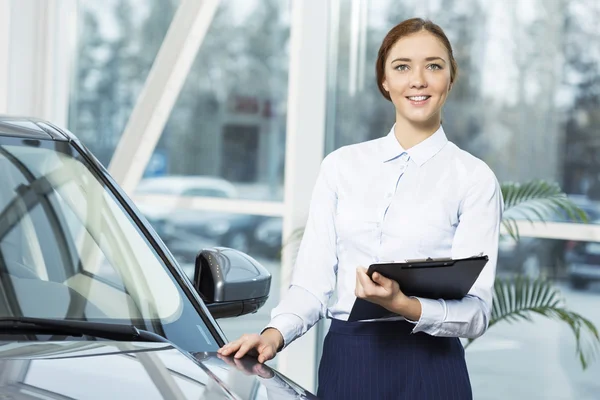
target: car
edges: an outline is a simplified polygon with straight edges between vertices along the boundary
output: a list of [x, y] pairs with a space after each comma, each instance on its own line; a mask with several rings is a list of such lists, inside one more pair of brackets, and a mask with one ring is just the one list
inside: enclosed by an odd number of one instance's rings
[[161, 398], [170, 399], [227, 399], [316, 398], [276, 370], [250, 356], [238, 360], [218, 355], [216, 350], [228, 341], [216, 320], [256, 312], [268, 299], [271, 280], [269, 272], [252, 257], [235, 249], [218, 246], [198, 249], [192, 279], [187, 276], [151, 225], [106, 170], [73, 134], [48, 122], [36, 119], [0, 116], [0, 321], [0, 398], [89, 399]]
[[[565, 257], [567, 266], [568, 280], [571, 285], [574, 289], [585, 289], [591, 284], [600, 280], [600, 243], [596, 242], [576, 241], [568, 241]], [[593, 222], [600, 225], [600, 220], [597, 220]]]
[[170, 175], [157, 177], [145, 178], [140, 181], [135, 191], [137, 195], [151, 194], [152, 195], [157, 194], [174, 195], [186, 197], [195, 196], [206, 197], [229, 198], [236, 198], [238, 195], [235, 186], [226, 180], [218, 177], [194, 176]]
[[254, 249], [259, 253], [273, 259], [280, 258], [283, 244], [282, 241], [283, 236], [282, 231], [282, 218], [278, 217], [272, 217], [262, 222], [256, 229], [254, 237]]
[[[249, 253], [253, 250], [255, 229], [269, 217], [264, 216], [222, 212], [214, 212], [181, 207], [175, 203], [156, 202], [156, 196], [164, 195], [182, 198], [199, 196], [201, 197], [234, 198], [238, 196], [235, 186], [229, 182], [219, 177], [197, 176], [175, 176], [168, 176], [145, 178], [141, 180], [133, 195], [134, 200], [143, 214], [155, 225], [160, 225], [159, 231], [166, 235], [162, 238], [168, 242], [174, 237], [187, 234], [192, 234], [205, 241], [214, 241], [220, 245], [235, 248], [241, 251]], [[181, 253], [175, 253], [176, 258], [186, 259], [188, 251], [181, 249]]]

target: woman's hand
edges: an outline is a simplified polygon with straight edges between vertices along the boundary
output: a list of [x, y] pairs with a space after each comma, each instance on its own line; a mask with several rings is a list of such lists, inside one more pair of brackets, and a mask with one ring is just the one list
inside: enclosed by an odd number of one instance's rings
[[263, 363], [275, 357], [277, 351], [283, 344], [283, 338], [280, 332], [276, 329], [272, 328], [268, 328], [261, 334], [244, 334], [238, 339], [225, 345], [216, 352], [219, 354], [225, 356], [229, 356], [233, 354], [237, 360], [247, 354], [258, 355], [258, 363]]
[[417, 299], [407, 297], [400, 289], [398, 282], [387, 278], [376, 272], [373, 273], [371, 279], [367, 274], [367, 269], [363, 267], [358, 267], [356, 271], [356, 282], [355, 295], [358, 297], [379, 305], [394, 313], [399, 314], [410, 320], [419, 321], [421, 314], [421, 304]]

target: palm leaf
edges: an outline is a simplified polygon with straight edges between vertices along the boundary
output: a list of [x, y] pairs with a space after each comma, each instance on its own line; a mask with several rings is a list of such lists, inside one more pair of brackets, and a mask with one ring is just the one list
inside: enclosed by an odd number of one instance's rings
[[566, 215], [568, 220], [585, 222], [589, 221], [585, 212], [572, 202], [556, 183], [550, 183], [543, 180], [534, 180], [523, 184], [511, 182], [506, 182], [501, 185], [501, 190], [504, 201], [504, 215], [502, 223], [507, 232], [513, 239], [518, 240], [519, 236], [517, 221], [523, 219], [532, 222], [536, 220], [544, 222], [550, 217], [558, 215]]
[[[576, 353], [584, 370], [597, 357], [600, 350], [600, 335], [597, 329], [589, 320], [577, 313], [568, 310], [560, 291], [549, 282], [543, 279], [532, 279], [522, 276], [511, 279], [496, 278], [494, 289], [494, 300], [489, 327], [503, 321], [510, 323], [525, 321], [532, 322], [533, 315], [541, 315], [567, 324], [576, 339]], [[465, 347], [469, 346], [475, 339], [469, 339]]]

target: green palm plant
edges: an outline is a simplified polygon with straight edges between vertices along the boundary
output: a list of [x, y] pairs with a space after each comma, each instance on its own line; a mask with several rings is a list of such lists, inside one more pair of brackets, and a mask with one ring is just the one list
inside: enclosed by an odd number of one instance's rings
[[[573, 333], [576, 341], [576, 353], [584, 370], [596, 358], [600, 349], [600, 335], [593, 323], [581, 315], [567, 309], [566, 301], [558, 289], [550, 282], [544, 278], [532, 279], [521, 275], [510, 278], [497, 278], [495, 282], [493, 307], [489, 324], [489, 328], [501, 322], [513, 323], [520, 321], [533, 322], [533, 315], [541, 315], [565, 323]], [[572, 221], [588, 222], [586, 213], [571, 201], [557, 184], [538, 180], [522, 184], [509, 182], [501, 185], [505, 205], [502, 223], [508, 235], [515, 241], [519, 241], [518, 220], [538, 221], [545, 222], [554, 215], [565, 215]], [[471, 339], [466, 343], [465, 348], [469, 346], [476, 339]]]
[[[497, 278], [494, 287], [494, 301], [489, 326], [491, 327], [501, 322], [513, 323], [523, 321], [533, 322], [533, 316], [539, 315], [565, 323], [573, 333], [576, 341], [576, 354], [580, 361], [583, 369], [587, 368], [591, 361], [595, 360], [600, 350], [600, 335], [593, 323], [581, 315], [569, 310], [559, 289], [544, 277], [532, 278], [518, 275], [508, 278]], [[561, 215], [572, 221], [587, 222], [587, 214], [570, 200], [557, 184], [539, 180], [534, 180], [523, 184], [510, 182], [502, 183], [501, 188], [504, 201], [504, 210], [502, 223], [507, 235], [515, 241], [519, 240], [518, 220], [545, 222], [554, 216]], [[297, 253], [298, 247], [304, 232], [304, 228], [297, 228], [282, 246], [294, 245], [294, 254]], [[476, 339], [470, 339], [465, 343], [465, 348], [471, 345]]]
[[[583, 369], [587, 368], [590, 362], [594, 360], [600, 347], [600, 339], [598, 331], [592, 322], [579, 314], [567, 309], [565, 300], [558, 289], [545, 279], [534, 279], [524, 276], [518, 276], [510, 279], [497, 278], [495, 282], [493, 307], [488, 329], [502, 321], [513, 323], [523, 321], [533, 322], [533, 315], [540, 315], [566, 323], [574, 335], [576, 342], [576, 352]], [[465, 344], [465, 349], [476, 339], [470, 339]]]
[[544, 222], [551, 217], [557, 215], [565, 214], [568, 220], [574, 221], [587, 222], [587, 214], [572, 202], [556, 183], [551, 183], [541, 180], [535, 180], [523, 184], [508, 182], [501, 184], [501, 190], [504, 201], [504, 210], [502, 223], [508, 234], [515, 240], [519, 240], [519, 233], [517, 224], [517, 220], [524, 219], [533, 222], [536, 220]]

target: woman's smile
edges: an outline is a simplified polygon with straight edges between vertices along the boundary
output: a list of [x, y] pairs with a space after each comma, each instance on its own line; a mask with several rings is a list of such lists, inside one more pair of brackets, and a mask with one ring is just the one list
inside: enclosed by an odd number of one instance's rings
[[410, 104], [414, 106], [421, 106], [426, 105], [431, 97], [430, 95], [418, 95], [414, 96], [406, 96], [406, 99], [409, 100]]

